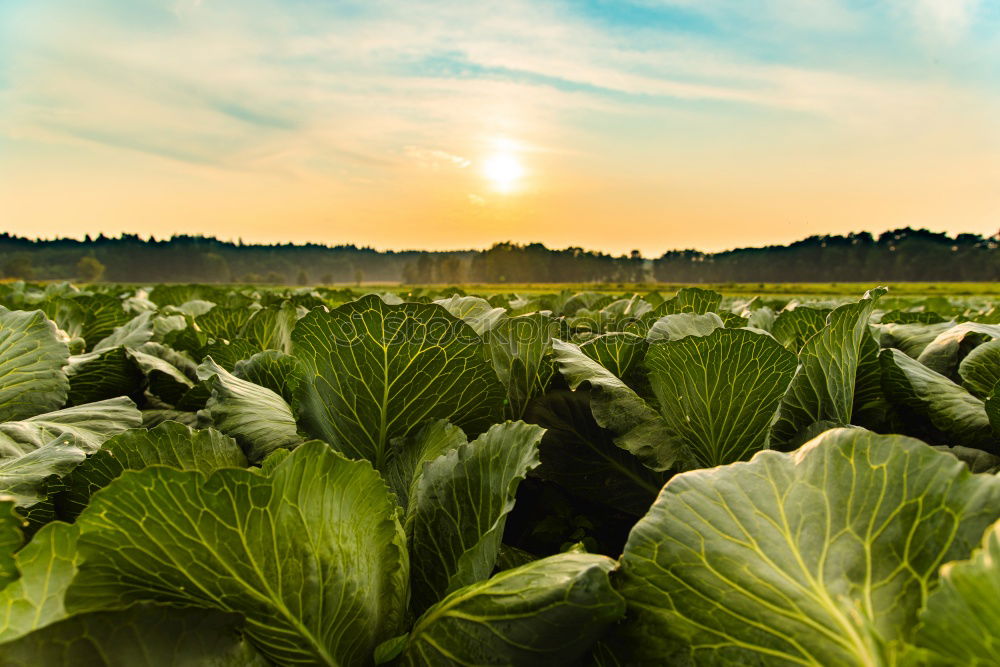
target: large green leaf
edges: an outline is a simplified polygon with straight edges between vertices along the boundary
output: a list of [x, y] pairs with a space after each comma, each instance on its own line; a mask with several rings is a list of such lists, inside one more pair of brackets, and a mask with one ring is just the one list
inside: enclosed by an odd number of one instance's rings
[[86, 342], [87, 349], [91, 349], [101, 340], [112, 333], [114, 329], [126, 323], [130, 318], [124, 309], [122, 301], [114, 296], [102, 294], [74, 296], [74, 301], [83, 308], [86, 315], [80, 334]]
[[86, 316], [84, 308], [73, 299], [65, 296], [61, 296], [48, 299], [38, 304], [39, 309], [62, 330], [70, 337], [81, 337]]
[[[593, 311], [599, 310], [612, 302], [613, 297], [607, 294], [589, 291], [575, 293], [564, 302], [559, 310], [563, 315], [572, 316], [582, 309]], [[515, 308], [513, 301], [510, 307]]]
[[497, 375], [507, 389], [506, 416], [512, 419], [521, 419], [530, 400], [544, 393], [556, 371], [554, 363], [550, 357], [553, 337], [559, 335], [560, 323], [548, 315], [537, 313], [511, 318], [505, 318], [493, 327], [485, 336], [488, 346], [488, 351]]
[[297, 309], [291, 303], [286, 303], [280, 306], [269, 307], [256, 311], [246, 324], [241, 333], [241, 337], [255, 344], [262, 350], [273, 349], [286, 353], [290, 353], [292, 349], [292, 332], [298, 319]]
[[403, 533], [392, 496], [368, 462], [347, 460], [319, 441], [299, 446], [266, 475], [248, 470], [222, 469], [210, 475], [158, 466], [125, 473], [96, 495], [77, 521], [81, 534], [78, 548], [83, 557], [80, 573], [67, 593], [67, 607], [76, 613], [117, 609], [138, 600], [208, 607], [244, 615], [250, 641], [275, 662], [334, 665], [369, 663], [375, 646], [399, 631], [407, 594], [408, 569]]
[[197, 413], [170, 409], [147, 409], [142, 411], [143, 422], [142, 427], [150, 429], [166, 421], [175, 421], [191, 427], [199, 427]]
[[58, 326], [72, 336], [84, 339], [87, 349], [91, 348], [104, 338], [112, 333], [115, 328], [126, 323], [131, 318], [124, 309], [121, 300], [113, 296], [102, 294], [62, 296], [51, 298], [39, 305], [49, 318], [55, 321]]
[[297, 362], [294, 357], [277, 350], [265, 350], [236, 363], [233, 369], [233, 375], [239, 378], [267, 388], [279, 395], [289, 404], [293, 401], [295, 389], [297, 385]]
[[711, 334], [652, 344], [647, 352], [645, 362], [650, 372], [650, 382], [659, 404], [660, 413], [668, 425], [673, 439], [691, 458], [698, 467], [711, 467], [745, 459], [766, 446], [769, 428], [782, 397], [796, 369], [796, 357], [771, 337], [743, 329], [716, 329]]
[[109, 334], [93, 345], [91, 351], [98, 352], [120, 346], [129, 347], [138, 347], [152, 339], [154, 331], [153, 326], [154, 312], [144, 311], [127, 322], [117, 327]]
[[761, 452], [750, 462], [685, 473], [672, 478], [649, 513], [633, 529], [622, 557], [622, 592], [629, 605], [622, 644], [635, 651], [626, 662], [655, 661], [680, 649], [699, 664], [782, 664], [881, 665], [881, 650], [892, 642], [910, 640], [917, 616], [942, 562], [968, 556], [986, 526], [1000, 516], [1000, 478], [971, 474], [963, 463], [916, 440], [900, 436], [881, 436], [857, 428], [829, 430], [793, 453]]
[[68, 512], [75, 516], [87, 505], [93, 493], [104, 487], [127, 470], [139, 470], [152, 465], [166, 465], [182, 470], [194, 470], [206, 473], [225, 467], [245, 468], [248, 464], [246, 457], [233, 439], [213, 429], [197, 430], [173, 421], [166, 421], [151, 429], [133, 429], [112, 437], [104, 443], [101, 449], [76, 468], [65, 480], [66, 490], [62, 497]]
[[876, 340], [870, 331], [865, 331], [859, 350], [858, 362], [852, 408], [852, 423], [877, 432], [885, 432], [890, 408], [889, 404], [884, 394], [882, 383], [882, 373], [879, 359], [880, 349]]
[[618, 377], [582, 352], [578, 346], [558, 340], [553, 340], [554, 357], [564, 378], [571, 389], [589, 388], [592, 414], [598, 425], [615, 434], [615, 444], [636, 456], [640, 461], [653, 470], [662, 471], [669, 469], [686, 455], [671, 438], [668, 427], [658, 412], [651, 407]]
[[444, 420], [437, 420], [426, 424], [421, 430], [406, 437], [393, 440], [391, 444], [390, 455], [383, 475], [390, 488], [395, 494], [401, 507], [405, 509], [416, 492], [416, 488], [420, 480], [424, 464], [468, 442], [466, 435], [461, 429]]
[[620, 618], [625, 604], [611, 586], [608, 577], [616, 563], [607, 557], [583, 553], [563, 553], [501, 572], [489, 579], [457, 590], [426, 612], [416, 623], [406, 643], [401, 661], [405, 665], [498, 665], [541, 666], [578, 664], [607, 627]]
[[644, 338], [633, 333], [625, 332], [611, 332], [594, 337], [581, 344], [580, 350], [604, 367], [620, 379], [626, 379], [631, 372], [639, 366], [645, 355], [648, 344]]
[[1000, 325], [983, 324], [975, 322], [966, 322], [952, 327], [940, 333], [934, 340], [929, 343], [919, 355], [918, 360], [932, 370], [953, 379], [957, 379], [956, 373], [961, 360], [978, 345], [984, 342], [1000, 338]]
[[193, 319], [209, 312], [215, 308], [216, 304], [210, 301], [198, 299], [193, 299], [178, 305], [170, 305], [163, 307], [161, 312], [172, 315], [175, 314], [181, 314]]
[[591, 410], [591, 399], [588, 391], [582, 389], [574, 392], [566, 391], [550, 392], [532, 403], [526, 415], [526, 420], [544, 427], [546, 432], [539, 446], [541, 464], [534, 472], [538, 477], [557, 484], [570, 494], [585, 501], [595, 501], [636, 516], [641, 516], [648, 510], [666, 479], [665, 474], [655, 472], [644, 465], [633, 455], [615, 444], [613, 434], [596, 423]]
[[630, 297], [619, 299], [607, 305], [601, 310], [600, 317], [602, 321], [608, 329], [619, 330], [631, 324], [641, 322], [645, 316], [653, 311], [653, 305], [643, 299], [638, 294], [634, 294]]
[[961, 362], [959, 368], [959, 374], [965, 387], [973, 394], [980, 398], [985, 399], [1000, 382], [1000, 340], [993, 340], [977, 347], [968, 354]]
[[772, 440], [775, 445], [789, 447], [797, 444], [809, 427], [818, 421], [847, 426], [852, 423], [855, 389], [859, 365], [862, 360], [862, 349], [868, 330], [869, 318], [879, 298], [886, 293], [885, 287], [868, 291], [859, 302], [838, 307], [828, 317], [828, 324], [805, 343], [799, 354], [799, 366], [779, 409], [779, 415], [772, 431]]
[[908, 411], [907, 426], [915, 426], [918, 420], [927, 422], [949, 440], [943, 444], [960, 445], [982, 448], [1000, 455], [1000, 447], [993, 435], [984, 403], [946, 377], [937, 373], [898, 350], [886, 348], [880, 355], [883, 373], [883, 385], [887, 396], [893, 404]]
[[141, 415], [131, 400], [122, 397], [76, 406], [35, 416], [24, 420], [0, 423], [0, 460], [21, 456], [47, 444], [62, 436], [69, 436], [71, 442], [89, 453], [96, 451], [107, 438], [130, 428], [138, 427], [141, 423]]
[[63, 476], [75, 468], [88, 454], [97, 450], [106, 439], [127, 429], [140, 426], [141, 415], [129, 399], [120, 398], [77, 406], [15, 422], [0, 423], [0, 493], [14, 497], [20, 506], [29, 506], [44, 499], [48, 496], [50, 478]]
[[926, 311], [911, 311], [893, 310], [883, 314], [880, 320], [883, 323], [890, 323], [911, 324], [915, 323], [926, 324], [934, 324], [946, 321], [940, 315], [934, 312]]
[[236, 364], [242, 361], [247, 360], [259, 352], [255, 344], [243, 339], [239, 339], [229, 343], [218, 341], [206, 345], [197, 351], [193, 357], [202, 362], [206, 357], [210, 357], [219, 365], [231, 372], [235, 369]]
[[[773, 309], [767, 306], [765, 306], [752, 310], [747, 318], [746, 326], [760, 330], [770, 332], [776, 323], [777, 317]], [[726, 326], [731, 328], [732, 326], [727, 320]], [[792, 351], [798, 352], [798, 349]]]
[[179, 306], [189, 301], [196, 300], [203, 300], [218, 303], [225, 301], [225, 292], [220, 288], [207, 285], [195, 284], [159, 284], [154, 287], [149, 295], [149, 299], [161, 306], [166, 306], [170, 305]]
[[61, 368], [68, 362], [69, 352], [66, 344], [58, 340], [54, 324], [40, 311], [2, 311], [0, 315], [0, 421], [16, 420], [57, 409], [64, 404], [69, 388], [69, 381]]
[[55, 623], [0, 647], [0, 667], [191, 667], [197, 665], [219, 667], [267, 667], [270, 663], [246, 640], [241, 630], [242, 620], [240, 616], [211, 610], [188, 608], [182, 609], [156, 605], [137, 605], [124, 611], [83, 614]]
[[722, 295], [715, 291], [692, 287], [680, 288], [675, 296], [663, 302], [653, 311], [657, 318], [667, 315], [681, 313], [690, 313], [703, 314], [718, 310], [722, 300]]
[[153, 334], [152, 341], [161, 343], [165, 342], [179, 331], [186, 331], [194, 329], [190, 325], [190, 316], [183, 314], [175, 314], [171, 315], [160, 315], [153, 317], [152, 322]]
[[942, 445], [934, 447], [940, 451], [944, 451], [954, 456], [965, 463], [972, 473], [987, 473], [994, 474], [1000, 471], [1000, 457], [981, 450], [962, 446], [951, 446]]
[[724, 323], [718, 314], [712, 312], [704, 314], [686, 313], [680, 313], [663, 316], [652, 323], [645, 339], [650, 343], [662, 341], [677, 340], [690, 336], [706, 336], [717, 329], [724, 327]]
[[116, 347], [104, 351], [71, 356], [65, 370], [70, 382], [67, 405], [76, 405], [103, 400], [119, 396], [130, 396], [139, 392], [143, 384], [144, 374], [124, 347]]
[[797, 354], [809, 339], [825, 327], [830, 310], [800, 306], [790, 310], [783, 310], [776, 318], [770, 330], [775, 339], [788, 349]]
[[231, 342], [238, 336], [255, 312], [245, 308], [231, 308], [215, 307], [209, 311], [196, 317], [195, 322], [196, 326], [210, 337], [214, 339], [223, 339]]
[[193, 381], [176, 363], [184, 364], [185, 359], [177, 357], [177, 353], [162, 345], [153, 343], [147, 343], [140, 349], [128, 349], [128, 354], [146, 377], [149, 385], [149, 390], [156, 396], [172, 405], [176, 405], [184, 395], [188, 391], [195, 385]]
[[209, 336], [187, 321], [183, 316], [179, 316], [182, 321], [182, 326], [168, 331], [158, 338], [165, 345], [175, 350], [186, 353], [195, 357], [201, 349], [208, 344]]
[[423, 466], [421, 475], [409, 502], [405, 527], [409, 542], [412, 567], [413, 606], [417, 613], [424, 610], [454, 590], [487, 578], [494, 568], [507, 516], [513, 506], [517, 487], [528, 471], [538, 465], [538, 443], [544, 432], [542, 428], [522, 422], [508, 422], [495, 425], [474, 441], [454, 448]]
[[42, 527], [28, 544], [17, 553], [15, 558], [20, 577], [0, 591], [0, 656], [5, 653], [4, 643], [24, 636], [37, 629], [68, 617], [64, 602], [65, 592], [76, 574], [79, 558], [76, 550], [78, 531], [76, 527], [60, 522], [55, 522]]
[[995, 523], [986, 530], [980, 548], [975, 551], [969, 560], [946, 563], [941, 569], [938, 585], [927, 598], [926, 606], [920, 613], [920, 625], [917, 631], [917, 644], [936, 652], [939, 663], [984, 666], [1000, 664], [1000, 523]]
[[450, 313], [470, 325], [478, 334], [482, 335], [494, 327], [506, 317], [506, 309], [498, 307], [493, 307], [487, 300], [473, 296], [460, 296], [456, 294], [449, 298], [436, 300], [433, 303], [443, 306]]
[[891, 323], [879, 326], [880, 338], [879, 342], [881, 347], [893, 347], [901, 350], [909, 356], [916, 359], [927, 346], [931, 342], [941, 333], [950, 329], [954, 326], [953, 321], [929, 324], [897, 324]]
[[428, 420], [447, 419], [471, 433], [481, 432], [502, 414], [503, 388], [485, 357], [484, 344], [474, 330], [438, 305], [411, 303], [389, 305], [373, 294], [326, 312], [318, 308], [298, 322], [293, 333], [294, 355], [299, 361], [301, 379], [295, 404], [301, 425], [310, 436], [325, 440], [351, 457], [371, 459], [379, 470], [384, 466], [389, 442], [421, 427]]
[[250, 461], [257, 462], [276, 449], [294, 447], [304, 440], [297, 432], [296, 422], [290, 408], [281, 396], [262, 386], [238, 378], [218, 366], [209, 356], [199, 368], [199, 373], [213, 394], [205, 407], [216, 428], [236, 439], [245, 450]]
[[53, 476], [60, 477], [70, 472], [87, 457], [83, 447], [73, 442], [72, 436], [62, 435], [43, 445], [19, 456], [15, 455], [0, 458], [0, 497], [11, 498], [21, 507], [27, 507], [47, 498], [49, 491], [49, 481]]
[[22, 535], [20, 529], [22, 519], [15, 513], [15, 504], [12, 499], [0, 496], [0, 591], [19, 575], [16, 567], [14, 553], [22, 544]]

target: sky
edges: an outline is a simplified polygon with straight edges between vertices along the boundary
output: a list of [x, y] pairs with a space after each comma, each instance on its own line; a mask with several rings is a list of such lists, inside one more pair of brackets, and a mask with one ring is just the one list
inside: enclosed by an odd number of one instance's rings
[[651, 257], [673, 248], [719, 249], [793, 241], [807, 236], [910, 226], [989, 235], [1000, 229], [1000, 0], [428, 0], [0, 0], [0, 230], [35, 237], [188, 233], [255, 242], [351, 243], [379, 248], [466, 249], [508, 240], [622, 253], [637, 249]]

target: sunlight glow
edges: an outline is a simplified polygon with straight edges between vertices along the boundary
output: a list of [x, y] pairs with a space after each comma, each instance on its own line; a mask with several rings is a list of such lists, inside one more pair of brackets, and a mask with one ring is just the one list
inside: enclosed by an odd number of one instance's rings
[[509, 193], [516, 189], [524, 173], [523, 167], [515, 156], [509, 153], [496, 153], [485, 160], [483, 164], [483, 173], [495, 190], [501, 193]]

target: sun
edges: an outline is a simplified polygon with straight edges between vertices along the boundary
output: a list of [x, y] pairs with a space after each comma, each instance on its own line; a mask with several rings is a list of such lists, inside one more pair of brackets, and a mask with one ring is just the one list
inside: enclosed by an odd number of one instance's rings
[[483, 164], [483, 173], [495, 190], [502, 193], [508, 193], [516, 189], [524, 173], [524, 169], [516, 157], [509, 153], [497, 153], [486, 159]]

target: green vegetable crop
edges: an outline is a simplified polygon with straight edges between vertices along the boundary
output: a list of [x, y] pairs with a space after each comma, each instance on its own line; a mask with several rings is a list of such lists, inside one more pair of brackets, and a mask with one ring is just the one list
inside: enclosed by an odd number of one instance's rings
[[878, 287], [859, 297], [822, 301], [738, 300], [704, 289], [611, 295], [595, 292], [468, 295], [457, 289], [357, 295], [348, 290], [193, 286], [40, 285], [0, 284], [0, 667], [355, 665], [1000, 665], [1000, 315], [990, 301], [897, 298]]

